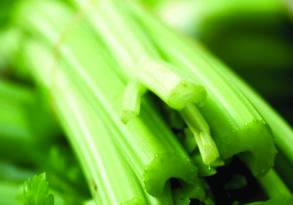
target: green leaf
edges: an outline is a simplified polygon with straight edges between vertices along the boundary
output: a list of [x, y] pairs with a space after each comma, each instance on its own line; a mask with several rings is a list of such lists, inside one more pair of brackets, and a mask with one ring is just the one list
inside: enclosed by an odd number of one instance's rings
[[46, 173], [44, 173], [35, 176], [25, 181], [22, 187], [22, 193], [23, 205], [54, 205], [54, 198], [49, 189], [49, 185], [46, 177]]

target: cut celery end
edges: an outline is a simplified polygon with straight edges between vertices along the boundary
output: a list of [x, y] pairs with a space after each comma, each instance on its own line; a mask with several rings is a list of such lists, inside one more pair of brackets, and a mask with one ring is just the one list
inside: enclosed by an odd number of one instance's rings
[[193, 199], [198, 200], [203, 204], [206, 205], [213, 205], [214, 203], [206, 194], [204, 188], [207, 185], [204, 185], [204, 182], [200, 181], [196, 182], [198, 183], [192, 185], [182, 184], [182, 188], [178, 189], [175, 189], [173, 194], [174, 202], [175, 205], [189, 205]]
[[122, 99], [122, 108], [121, 119], [123, 123], [126, 123], [131, 119], [139, 115], [140, 110], [141, 98], [142, 96], [145, 92], [145, 88], [141, 85], [135, 81], [134, 82], [130, 82], [126, 87], [125, 92], [124, 90], [124, 95]]
[[242, 152], [249, 151], [251, 156], [242, 157], [252, 170], [255, 175], [264, 174], [272, 166], [274, 158], [276, 152], [270, 131], [264, 120], [255, 108], [253, 104], [234, 86], [228, 84], [234, 81], [228, 80], [228, 82], [219, 74], [218, 69], [219, 63], [215, 64], [213, 59], [199, 44], [195, 42], [188, 41], [166, 28], [131, 1], [127, 1], [130, 10], [140, 24], [143, 24], [144, 27], [163, 54], [168, 60], [178, 65], [180, 69], [184, 69], [188, 73], [198, 82], [202, 84], [207, 89], [208, 95], [204, 106], [199, 108], [201, 112], [210, 126], [215, 141], [222, 157], [225, 159]]
[[[88, 20], [95, 30], [98, 36], [103, 39], [104, 43], [109, 47], [113, 56], [117, 61], [119, 65], [120, 73], [123, 73], [126, 78], [134, 78], [161, 98], [166, 104], [175, 109], [179, 110], [189, 103], [199, 103], [204, 100], [206, 94], [204, 88], [187, 80], [174, 71], [175, 69], [169, 64], [159, 59], [159, 56], [154, 46], [145, 39], [147, 39], [145, 35], [137, 26], [124, 10], [123, 7], [119, 7], [121, 2], [117, 1], [108, 1], [85, 6], [80, 0], [73, 3], [79, 8], [87, 9], [86, 15]], [[126, 35], [115, 35], [118, 33], [123, 33]]]
[[293, 163], [293, 132], [291, 127], [272, 107], [247, 84], [243, 80], [230, 70], [224, 67], [221, 71], [225, 77], [227, 81], [232, 81], [240, 89], [243, 94], [247, 96], [251, 103], [255, 105], [256, 108], [261, 114], [269, 125], [271, 129], [275, 142], [280, 151], [288, 158], [291, 163]]
[[[184, 164], [175, 162], [181, 161], [180, 156], [179, 158], [175, 152], [173, 153], [168, 153], [162, 154], [155, 158], [152, 162], [146, 169], [144, 173], [144, 181], [145, 187], [148, 193], [155, 196], [160, 196], [165, 188], [167, 181], [171, 178], [177, 178], [183, 181], [188, 184], [192, 184], [198, 182], [198, 177], [194, 173], [196, 172], [195, 168], [188, 163]], [[158, 170], [161, 166], [164, 167], [164, 170]]]
[[205, 89], [201, 86], [189, 81], [182, 78], [179, 74], [175, 72], [172, 64], [166, 63], [162, 61], [157, 61], [149, 60], [144, 62], [139, 71], [138, 69], [138, 79], [147, 87], [153, 92], [157, 95], [168, 105], [172, 108], [177, 110], [181, 110], [186, 106], [191, 103], [195, 103], [200, 104], [206, 97], [206, 93]]
[[[183, 169], [193, 173], [191, 180], [196, 176], [196, 170], [193, 164], [179, 144], [172, 133], [162, 121], [154, 109], [150, 108], [146, 111], [146, 106], [142, 105], [141, 109], [142, 117], [131, 120], [127, 125], [123, 125], [119, 117], [121, 109], [121, 98], [126, 85], [120, 78], [119, 74], [108, 65], [108, 56], [104, 56], [104, 50], [97, 42], [96, 36], [91, 33], [86, 25], [81, 23], [73, 28], [63, 41], [59, 48], [59, 57], [58, 61], [59, 69], [54, 69], [54, 81], [50, 83], [46, 77], [53, 71], [42, 71], [47, 73], [38, 78], [49, 87], [52, 86], [56, 87], [56, 79], [57, 75], [60, 70], [73, 78], [75, 82], [82, 82], [75, 85], [84, 91], [85, 97], [106, 113], [110, 120], [112, 129], [117, 129], [121, 135], [117, 135], [116, 141], [119, 141], [122, 152], [129, 161], [137, 176], [142, 176], [148, 168], [160, 171], [152, 175], [144, 174], [150, 177], [146, 181], [149, 186], [155, 186], [154, 184], [158, 178], [155, 174], [163, 176], [161, 180], [165, 182], [170, 177], [168, 172], [164, 173], [164, 164], [153, 163], [153, 160], [161, 156], [177, 153], [176, 161], [171, 157], [167, 160], [169, 164], [179, 164]], [[63, 21], [61, 16], [65, 15], [65, 19], [69, 18], [65, 12], [63, 15], [51, 14], [46, 14], [49, 22], [45, 27], [50, 31], [48, 36], [46, 32], [41, 32], [43, 27], [39, 27], [39, 25], [34, 25], [37, 31], [34, 35], [43, 37], [53, 50], [55, 40], [50, 35], [54, 36], [61, 32]], [[190, 176], [185, 173], [180, 173], [175, 169], [176, 173], [172, 172], [172, 175], [181, 177], [188, 182]], [[154, 194], [162, 193], [163, 190], [154, 189]], [[83, 42], [79, 39], [83, 35]], [[39, 11], [41, 19], [42, 12]], [[45, 9], [43, 13], [47, 13]], [[98, 48], [100, 52], [96, 52]]]

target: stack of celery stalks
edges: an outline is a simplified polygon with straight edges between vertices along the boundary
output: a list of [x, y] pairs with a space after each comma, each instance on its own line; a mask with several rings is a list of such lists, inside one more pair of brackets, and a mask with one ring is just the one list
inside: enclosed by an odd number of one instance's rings
[[[293, 204], [292, 190], [293, 140], [292, 128], [252, 89], [232, 71], [211, 54], [198, 42], [167, 27], [140, 2], [132, 0], [17, 0], [11, 8], [8, 22], [0, 37], [0, 170], [0, 205], [63, 205], [67, 204], [100, 205], [164, 205], [213, 204], [288, 205]], [[281, 158], [275, 166], [276, 155]]]

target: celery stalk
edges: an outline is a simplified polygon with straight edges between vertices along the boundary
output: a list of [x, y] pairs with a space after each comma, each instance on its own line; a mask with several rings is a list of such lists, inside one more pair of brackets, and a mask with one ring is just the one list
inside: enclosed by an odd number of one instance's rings
[[198, 43], [194, 43], [183, 38], [163, 26], [156, 20], [155, 20], [142, 9], [131, 3], [129, 3], [130, 10], [137, 19], [138, 22], [143, 25], [164, 56], [171, 62], [177, 65], [186, 72], [190, 74], [195, 80], [205, 86], [209, 95], [203, 107], [199, 109], [209, 124], [215, 140], [222, 157], [226, 159], [236, 154], [241, 154], [241, 158], [246, 162], [256, 176], [263, 175], [269, 170], [273, 163], [274, 157], [276, 152], [270, 131], [267, 124], [247, 98], [232, 85], [226, 82], [224, 78], [220, 76], [215, 65], [209, 62], [210, 58], [207, 58], [205, 52]]
[[[139, 81], [160, 97], [166, 104], [175, 109], [179, 110], [183, 109], [191, 103], [201, 104], [205, 95], [204, 90], [199, 86], [197, 82], [191, 83], [187, 74], [179, 70], [172, 64], [162, 60], [155, 48], [135, 22], [127, 13], [122, 3], [114, 0], [100, 2], [99, 0], [91, 2], [73, 1], [80, 9], [85, 11], [88, 20], [94, 28], [98, 35], [110, 49], [119, 64], [121, 69], [117, 69], [119, 73], [123, 74], [127, 80], [135, 79]], [[204, 152], [211, 156], [204, 156], [205, 163], [212, 164], [216, 163], [220, 157], [216, 147], [211, 137], [207, 137], [203, 136], [201, 146], [206, 143], [205, 149], [209, 147], [214, 151], [210, 153]], [[126, 35], [117, 35], [117, 33], [123, 33]]]
[[[78, 151], [78, 156], [82, 164], [83, 169], [86, 174], [91, 191], [95, 199], [97, 204], [145, 204], [144, 196], [140, 186], [128, 164], [122, 157], [119, 150], [116, 149], [111, 132], [103, 122], [103, 118], [99, 117], [100, 111], [94, 108], [91, 103], [86, 103], [82, 93], [68, 77], [60, 69], [56, 74], [55, 85], [58, 89], [54, 87], [46, 87], [49, 91], [54, 103], [61, 122], [69, 135], [69, 139], [76, 151]], [[44, 70], [48, 72], [53, 68], [55, 61], [54, 56], [49, 52], [50, 50], [38, 43], [32, 41], [26, 44], [27, 61], [31, 67], [36, 78], [40, 80], [46, 78]], [[46, 65], [40, 66], [41, 62], [46, 62]], [[124, 188], [119, 187], [121, 182]], [[42, 85], [46, 86], [46, 82]]]
[[[141, 117], [135, 119], [124, 125], [119, 119], [121, 104], [120, 100], [127, 85], [123, 80], [122, 82], [116, 71], [108, 65], [108, 57], [102, 47], [86, 25], [80, 22], [77, 24], [72, 22], [73, 12], [55, 2], [41, 2], [36, 1], [34, 4], [30, 2], [21, 8], [18, 14], [22, 28], [32, 35], [46, 42], [52, 50], [58, 53], [59, 59], [56, 60], [62, 67], [44, 71], [41, 81], [49, 87], [56, 83], [56, 74], [60, 69], [69, 76], [79, 82], [77, 86], [84, 91], [86, 98], [94, 102], [96, 107], [101, 107], [112, 122], [111, 129], [117, 129], [120, 136], [116, 136], [116, 140], [121, 143], [119, 146], [123, 155], [128, 159], [136, 174], [143, 179], [143, 183], [148, 193], [158, 196], [163, 193], [168, 179], [172, 177], [177, 177], [188, 183], [194, 184], [197, 180], [196, 169], [182, 148], [176, 140], [174, 136], [151, 106], [149, 100], [143, 100], [141, 110]], [[24, 15], [32, 9], [37, 17]], [[61, 33], [65, 35], [62, 39], [62, 43], [58, 45], [58, 37]], [[72, 25], [69, 33], [62, 33], [67, 26]]]
[[242, 93], [248, 97], [250, 101], [256, 108], [261, 114], [269, 125], [272, 131], [275, 143], [279, 149], [288, 159], [293, 164], [293, 132], [291, 127], [273, 108], [259, 95], [247, 84], [243, 80], [230, 70], [226, 69], [222, 69], [223, 74], [227, 81], [232, 81], [240, 89]]
[[[148, 41], [144, 41], [144, 35], [135, 28], [136, 25], [132, 23], [132, 19], [128, 18], [127, 15], [123, 15], [122, 7], [115, 5], [119, 2], [111, 1], [83, 1], [77, 0], [72, 2], [80, 9], [84, 11], [87, 18], [99, 35], [110, 49], [113, 56], [117, 61], [121, 68], [120, 72], [130, 79], [135, 79], [157, 95], [172, 108], [177, 109], [182, 109], [187, 103], [200, 103], [203, 99], [205, 97], [203, 88], [196, 83], [189, 82], [186, 76], [182, 76], [172, 68], [172, 65], [161, 60], [155, 49]], [[114, 35], [119, 33], [124, 33], [124, 35]]]

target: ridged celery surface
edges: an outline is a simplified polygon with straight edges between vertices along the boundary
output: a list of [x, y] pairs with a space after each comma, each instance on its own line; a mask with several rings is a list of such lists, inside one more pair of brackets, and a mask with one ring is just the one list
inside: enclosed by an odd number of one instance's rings
[[[0, 81], [0, 141], [1, 155], [9, 153], [5, 148], [14, 146], [20, 148], [16, 156], [30, 159], [39, 172], [46, 168], [49, 175], [41, 174], [27, 180], [23, 186], [26, 203], [53, 205], [55, 193], [51, 195], [48, 182], [55, 182], [55, 189], [63, 193], [64, 203], [73, 204], [120, 205], [186, 205], [196, 203], [211, 205], [217, 200], [218, 195], [212, 187], [214, 177], [221, 176], [226, 168], [222, 166], [234, 167], [233, 162], [239, 158], [249, 167], [242, 166], [248, 178], [240, 173], [233, 173], [222, 186], [228, 195], [232, 193], [227, 189], [241, 189], [249, 183], [251, 178], [257, 180], [267, 198], [273, 201], [283, 197], [290, 201], [291, 193], [277, 173], [272, 169], [277, 151], [293, 164], [293, 139], [292, 129], [249, 86], [206, 50], [201, 44], [171, 30], [153, 16], [137, 2], [130, 0], [68, 0], [64, 1], [50, 0], [21, 0], [13, 11], [11, 36], [6, 43], [18, 42], [9, 46], [6, 53], [3, 45], [0, 50], [9, 57], [4, 58], [4, 65], [13, 65], [13, 77], [28, 80], [33, 86], [28, 90]], [[64, 141], [54, 136], [60, 133], [58, 122], [63, 129], [65, 136], [77, 157], [86, 180], [81, 175], [81, 171]], [[5, 161], [0, 179], [7, 177], [8, 169]], [[25, 151], [31, 146], [38, 149], [25, 156]], [[83, 186], [87, 187], [91, 194], [90, 198], [81, 191], [87, 192]], [[37, 112], [30, 111], [37, 106]]]
[[[55, 86], [58, 81], [58, 71], [65, 72], [64, 76], [71, 76], [74, 82], [80, 82], [75, 85], [83, 91], [85, 98], [91, 101], [96, 109], [100, 109], [107, 114], [109, 121], [113, 124], [108, 128], [113, 130], [113, 135], [119, 146], [121, 152], [126, 158], [122, 160], [128, 161], [135, 174], [141, 179], [144, 187], [148, 193], [161, 198], [161, 195], [167, 191], [168, 187], [168, 180], [171, 178], [179, 178], [189, 185], [199, 187], [198, 198], [204, 200], [204, 191], [197, 177], [197, 170], [190, 159], [177, 141], [175, 137], [152, 107], [150, 102], [144, 98], [142, 102], [140, 116], [132, 120], [128, 124], [123, 124], [119, 117], [121, 101], [123, 97], [123, 92], [127, 85], [111, 67], [108, 63], [107, 59], [109, 58], [97, 41], [89, 28], [83, 23], [75, 24], [62, 40], [60, 46], [56, 49], [55, 45], [58, 45], [58, 38], [62, 33], [66, 26], [70, 25], [74, 13], [69, 10], [61, 4], [56, 2], [35, 2], [25, 5], [20, 8], [18, 18], [22, 18], [21, 25], [34, 39], [41, 39], [46, 42], [49, 51], [55, 52], [58, 57], [51, 69], [43, 69], [43, 74], [36, 78], [47, 86], [49, 94], [56, 90]], [[23, 16], [22, 14], [29, 12], [32, 7], [37, 17], [33, 16]], [[83, 167], [87, 169], [89, 161], [86, 164], [83, 159]], [[80, 37], [84, 38], [84, 42], [80, 42]], [[69, 119], [69, 117], [61, 120], [65, 122]], [[86, 146], [90, 146], [89, 142], [84, 142]], [[119, 203], [123, 204], [125, 202], [120, 200]], [[42, 26], [47, 22], [46, 27]], [[78, 150], [82, 148], [74, 147]], [[42, 24], [37, 23], [41, 20]], [[27, 53], [32, 52], [28, 49]], [[153, 200], [153, 197], [147, 196]], [[29, 28], [25, 27], [30, 24]], [[29, 59], [33, 60], [34, 56]], [[90, 176], [94, 175], [93, 171]], [[52, 7], [56, 9], [49, 9]]]
[[214, 64], [200, 44], [196, 42], [192, 42], [177, 34], [161, 24], [151, 16], [134, 4], [130, 3], [129, 7], [139, 23], [143, 24], [146, 31], [150, 34], [150, 38], [156, 43], [162, 54], [168, 61], [175, 64], [181, 69], [188, 73], [198, 82], [206, 87], [208, 94], [207, 99], [203, 107], [199, 108], [201, 112], [206, 119], [212, 130], [216, 143], [223, 158], [228, 158], [235, 154], [239, 154], [252, 170], [256, 176], [265, 174], [272, 166], [276, 152], [270, 130], [267, 124], [255, 107], [244, 94], [231, 83], [225, 80], [220, 73], [219, 69], [226, 68], [221, 64]]
[[[129, 83], [140, 80], [136, 75], [141, 75], [147, 72], [145, 76], [150, 76], [148, 81], [152, 85], [158, 83], [167, 89], [161, 90], [170, 97], [163, 96], [153, 88], [149, 88], [160, 97], [166, 104], [182, 113], [185, 117], [184, 119], [189, 126], [193, 128], [195, 139], [199, 145], [204, 162], [209, 165], [216, 165], [221, 164], [219, 153], [215, 144], [207, 129], [202, 130], [203, 127], [198, 125], [206, 124], [203, 117], [199, 117], [200, 113], [192, 119], [186, 116], [191, 115], [193, 111], [197, 110], [194, 104], [200, 104], [205, 96], [205, 93], [195, 80], [193, 84], [186, 72], [182, 72], [170, 63], [161, 58], [156, 48], [135, 22], [129, 15], [125, 9], [122, 2], [118, 1], [96, 1], [91, 5], [89, 2], [75, 1], [79, 8], [86, 11], [86, 17], [93, 26], [97, 33], [114, 55], [114, 57], [121, 66], [116, 66], [118, 72], [127, 79]], [[160, 78], [153, 75], [155, 74], [162, 74]], [[123, 33], [126, 35], [115, 35], [118, 33]], [[141, 84], [146, 85], [142, 79]], [[188, 107], [194, 107], [188, 110]], [[173, 94], [169, 93], [169, 89]], [[209, 148], [209, 152], [205, 151]], [[130, 42], [128, 39], [132, 39]], [[176, 85], [172, 85], [174, 82]]]

